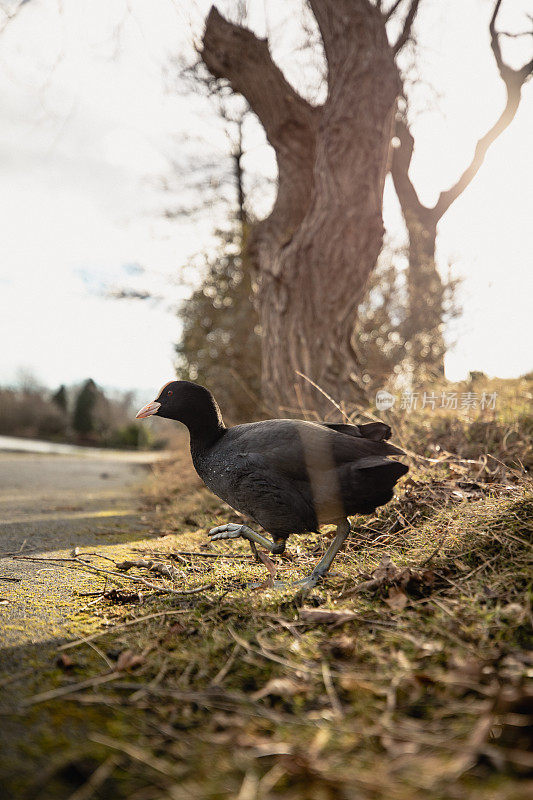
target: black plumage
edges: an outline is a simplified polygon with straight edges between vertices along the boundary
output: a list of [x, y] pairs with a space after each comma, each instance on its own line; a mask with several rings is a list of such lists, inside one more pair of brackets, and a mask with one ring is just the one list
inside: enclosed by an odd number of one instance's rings
[[318, 423], [287, 419], [268, 420], [226, 428], [216, 401], [207, 389], [186, 381], [173, 381], [164, 386], [157, 399], [139, 412], [140, 418], [154, 414], [184, 423], [189, 428], [191, 453], [195, 469], [208, 488], [237, 511], [249, 517], [272, 535], [273, 542], [245, 526], [231, 525], [221, 526], [210, 532], [214, 539], [243, 537], [266, 546], [273, 552], [283, 552], [289, 534], [316, 531], [323, 523], [336, 523], [342, 541], [317, 577], [325, 572], [349, 532], [347, 517], [354, 514], [369, 514], [392, 498], [394, 485], [408, 470], [407, 466], [389, 457], [403, 455], [402, 451], [387, 441], [391, 434], [391, 427], [379, 422], [362, 425]]

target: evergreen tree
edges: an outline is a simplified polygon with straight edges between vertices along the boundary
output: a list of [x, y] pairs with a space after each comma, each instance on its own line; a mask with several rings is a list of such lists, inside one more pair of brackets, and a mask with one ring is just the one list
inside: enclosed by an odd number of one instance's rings
[[82, 386], [77, 396], [74, 409], [73, 418], [73, 429], [80, 435], [85, 436], [94, 432], [95, 426], [94, 412], [99, 393], [96, 384], [92, 379], [88, 379]]
[[220, 245], [214, 256], [204, 255], [204, 280], [179, 310], [179, 317], [183, 325], [181, 338], [176, 347], [177, 357], [177, 374], [180, 379], [191, 380], [207, 386], [215, 395], [228, 419], [234, 422], [249, 419], [258, 413], [261, 362], [258, 320], [252, 301], [251, 277], [248, 261], [243, 251], [240, 229], [236, 228], [218, 234]]
[[51, 399], [53, 403], [57, 406], [60, 411], [66, 413], [67, 409], [68, 401], [67, 393], [65, 385], [62, 384], [57, 391], [53, 394]]

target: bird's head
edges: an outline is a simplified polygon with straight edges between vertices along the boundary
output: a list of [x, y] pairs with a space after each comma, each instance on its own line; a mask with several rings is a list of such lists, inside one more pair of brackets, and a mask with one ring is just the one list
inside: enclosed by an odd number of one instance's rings
[[215, 428], [220, 429], [224, 427], [219, 408], [211, 393], [204, 387], [188, 381], [170, 381], [161, 388], [155, 401], [149, 403], [139, 410], [136, 416], [137, 419], [144, 419], [151, 416], [157, 416], [177, 421], [184, 424], [192, 431], [196, 431]]

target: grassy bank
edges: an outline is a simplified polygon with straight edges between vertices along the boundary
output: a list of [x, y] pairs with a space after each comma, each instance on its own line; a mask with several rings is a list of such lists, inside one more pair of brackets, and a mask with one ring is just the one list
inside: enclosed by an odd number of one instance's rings
[[[147, 503], [159, 509], [160, 538], [132, 545], [131, 561], [144, 561], [115, 578], [114, 592], [96, 594], [89, 615], [99, 614], [100, 623], [89, 639], [61, 650], [59, 665], [49, 676], [47, 686], [57, 697], [34, 697], [26, 712], [30, 721], [45, 711], [54, 720], [86, 719], [86, 733], [73, 747], [47, 745], [52, 754], [47, 775], [34, 797], [86, 797], [202, 799], [325, 798], [527, 798], [532, 792], [531, 717], [533, 710], [531, 639], [531, 536], [533, 528], [533, 491], [522, 466], [530, 457], [530, 420], [526, 406], [528, 381], [498, 411], [473, 418], [450, 413], [427, 413], [396, 420], [400, 440], [415, 456], [394, 501], [370, 518], [354, 518], [352, 538], [325, 582], [304, 599], [268, 588], [273, 573], [286, 580], [303, 576], [320, 555], [332, 533], [290, 538], [286, 556], [272, 558], [272, 565], [254, 563], [246, 543], [207, 543], [206, 529], [238, 517], [199, 483], [184, 446], [172, 463], [159, 465], [147, 491]], [[128, 576], [177, 591], [209, 587], [190, 595], [163, 594], [128, 580]], [[264, 582], [259, 590], [246, 587], [251, 580]], [[154, 566], [170, 569], [164, 576]]]

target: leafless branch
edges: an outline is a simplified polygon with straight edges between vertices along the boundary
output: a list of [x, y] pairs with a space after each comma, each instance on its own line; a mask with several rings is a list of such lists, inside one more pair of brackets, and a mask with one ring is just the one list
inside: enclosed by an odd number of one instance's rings
[[322, 109], [310, 105], [287, 81], [282, 72], [271, 58], [267, 41], [256, 37], [252, 31], [228, 21], [212, 6], [207, 19], [201, 56], [207, 68], [216, 79], [226, 81], [233, 91], [244, 97], [264, 128], [268, 140], [275, 151], [278, 167], [278, 194], [271, 215], [255, 227], [250, 245], [251, 253], [263, 236], [272, 235], [286, 242], [299, 223], [309, 200], [312, 181], [316, 132]]
[[408, 174], [414, 145], [413, 138], [404, 119], [397, 119], [395, 134], [399, 141], [399, 146], [394, 148], [391, 165], [391, 172], [399, 200], [405, 213], [415, 215], [426, 224], [436, 225], [452, 204], [464, 191], [476, 175], [483, 163], [488, 149], [514, 119], [520, 103], [522, 87], [533, 72], [533, 59], [518, 69], [514, 69], [507, 64], [503, 58], [499, 41], [501, 34], [496, 31], [496, 23], [502, 0], [497, 0], [489, 27], [492, 49], [498, 70], [506, 88], [506, 102], [503, 110], [495, 123], [477, 143], [472, 160], [454, 185], [447, 190], [441, 192], [436, 205], [430, 209], [421, 203]]
[[0, 3], [0, 33], [4, 31], [7, 26], [17, 17], [23, 5], [30, 1], [28, 0], [20, 0], [15, 3]]
[[400, 5], [403, 1], [404, 0], [396, 0], [396, 2], [394, 2], [392, 6], [389, 10], [385, 15], [385, 21], [387, 21], [392, 18], [392, 17], [395, 13]]
[[409, 176], [409, 172], [414, 146], [414, 139], [404, 118], [398, 118], [396, 122], [395, 133], [398, 143], [393, 149], [391, 165], [391, 173], [397, 195], [404, 213], [414, 213], [419, 218], [426, 209], [420, 201], [416, 190]]
[[404, 47], [410, 37], [411, 31], [418, 9], [421, 0], [411, 0], [411, 4], [407, 13], [402, 30], [393, 48], [393, 52], [396, 54]]
[[483, 163], [488, 149], [493, 143], [510, 124], [516, 115], [520, 103], [522, 87], [531, 75], [533, 71], [533, 59], [527, 62], [520, 69], [514, 69], [507, 64], [503, 58], [499, 41], [499, 34], [495, 27], [502, 0], [497, 0], [490, 24], [491, 46], [498, 69], [506, 89], [506, 102], [503, 110], [495, 123], [477, 143], [472, 161], [468, 166], [454, 185], [448, 190], [441, 192], [434, 211], [437, 220], [441, 218], [455, 200], [460, 196], [476, 175]]
[[288, 136], [294, 137], [294, 125], [298, 124], [305, 128], [314, 127], [314, 110], [294, 89], [287, 81], [271, 57], [267, 41], [256, 37], [252, 31], [227, 21], [213, 5], [207, 18], [201, 57], [212, 75], [229, 83], [233, 91], [244, 96], [264, 127], [269, 141], [276, 150], [284, 147]]

